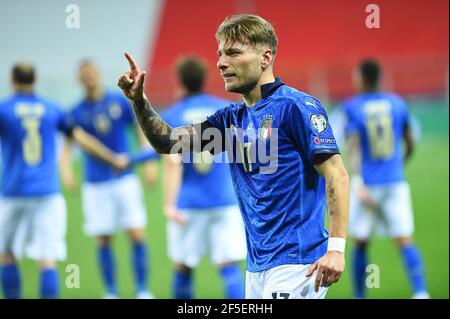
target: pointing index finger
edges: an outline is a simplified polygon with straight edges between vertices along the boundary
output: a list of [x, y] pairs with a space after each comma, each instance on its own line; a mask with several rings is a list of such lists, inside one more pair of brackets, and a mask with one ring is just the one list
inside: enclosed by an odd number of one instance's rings
[[125, 52], [125, 56], [127, 59], [129, 63], [131, 71], [139, 71], [139, 69], [135, 61], [131, 55], [127, 52]]

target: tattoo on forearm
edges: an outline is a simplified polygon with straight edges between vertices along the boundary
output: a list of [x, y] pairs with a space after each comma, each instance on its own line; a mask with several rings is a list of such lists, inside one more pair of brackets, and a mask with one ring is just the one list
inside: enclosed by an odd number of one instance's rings
[[335, 213], [336, 196], [335, 181], [333, 175], [328, 182], [327, 185], [326, 189], [327, 193], [327, 206], [329, 213], [330, 216], [333, 216]]
[[192, 145], [193, 137], [195, 133], [195, 129], [191, 126], [173, 129], [164, 121], [161, 118], [152, 107], [147, 98], [139, 102], [133, 102], [133, 107], [138, 121], [141, 127], [143, 132], [147, 139], [157, 152], [167, 154], [174, 152], [181, 153], [182, 147], [189, 147]]

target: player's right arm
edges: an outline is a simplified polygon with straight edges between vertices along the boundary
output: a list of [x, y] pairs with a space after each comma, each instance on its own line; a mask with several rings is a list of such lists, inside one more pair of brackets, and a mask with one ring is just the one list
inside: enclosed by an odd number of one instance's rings
[[76, 190], [78, 186], [77, 180], [73, 171], [72, 162], [72, 140], [66, 137], [64, 138], [63, 149], [62, 149], [59, 161], [59, 166], [61, 175], [61, 179], [63, 184], [68, 190], [72, 192]]
[[167, 219], [177, 223], [183, 223], [186, 221], [184, 215], [182, 215], [176, 206], [176, 203], [178, 196], [181, 184], [183, 171], [183, 167], [181, 161], [180, 155], [176, 154], [172, 154], [163, 156], [164, 170], [165, 177], [164, 180], [164, 213]]
[[72, 137], [85, 151], [101, 160], [102, 160], [117, 169], [120, 170], [126, 169], [129, 165], [129, 160], [127, 156], [119, 154], [117, 154], [111, 150], [96, 138], [82, 129], [80, 126], [75, 126], [72, 131]]
[[[373, 208], [375, 204], [373, 200], [370, 195], [368, 190], [364, 183], [362, 176], [361, 165], [362, 160], [361, 147], [360, 134], [355, 130], [350, 131], [352, 132], [346, 134], [346, 143], [348, 154], [348, 161], [350, 169], [351, 175], [351, 186], [356, 192], [360, 200], [364, 205], [368, 207]], [[347, 122], [352, 121], [347, 113]], [[347, 127], [346, 131], [349, 129]]]
[[200, 130], [198, 126], [186, 126], [177, 128], [173, 128], [164, 121], [153, 108], [145, 95], [143, 90], [145, 77], [145, 71], [141, 71], [134, 60], [129, 53], [124, 53], [130, 65], [130, 71], [125, 72], [118, 80], [118, 85], [126, 96], [131, 100], [135, 114], [144, 134], [149, 142], [158, 153], [166, 154], [188, 152], [195, 150], [200, 150], [200, 145], [196, 146], [194, 142], [198, 137]]

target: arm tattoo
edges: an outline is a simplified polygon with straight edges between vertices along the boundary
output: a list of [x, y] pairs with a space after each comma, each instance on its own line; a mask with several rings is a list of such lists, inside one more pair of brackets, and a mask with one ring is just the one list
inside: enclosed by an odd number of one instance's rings
[[177, 128], [173, 128], [164, 121], [161, 118], [153, 108], [146, 97], [142, 100], [137, 102], [133, 102], [133, 108], [139, 123], [146, 138], [158, 153], [168, 154], [171, 153], [180, 153], [183, 151], [188, 151], [192, 149], [193, 140], [196, 133], [194, 126], [188, 126]]
[[326, 199], [327, 197], [327, 208], [329, 212], [329, 215], [332, 216], [335, 214], [336, 194], [335, 184], [334, 181], [334, 177], [331, 177], [328, 183], [327, 184], [326, 190], [327, 194]]

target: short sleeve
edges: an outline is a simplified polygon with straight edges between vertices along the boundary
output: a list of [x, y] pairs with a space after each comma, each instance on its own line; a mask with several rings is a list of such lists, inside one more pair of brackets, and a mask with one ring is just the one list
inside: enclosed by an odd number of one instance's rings
[[227, 120], [230, 107], [226, 107], [221, 109], [220, 109], [211, 115], [207, 117], [206, 121], [211, 124], [211, 126], [216, 128], [220, 130], [223, 135], [227, 126]]
[[293, 141], [299, 150], [313, 166], [315, 157], [320, 154], [336, 154], [340, 153], [331, 127], [325, 110], [317, 99], [310, 97], [305, 97], [294, 102], [291, 106], [288, 125], [289, 125]]
[[76, 125], [76, 123], [75, 118], [73, 114], [69, 112], [64, 112], [58, 108], [57, 107], [58, 117], [58, 129], [66, 135], [69, 136], [71, 135], [73, 130]]
[[351, 107], [351, 104], [344, 103], [342, 106], [344, 118], [344, 131], [346, 136], [352, 134], [358, 133], [359, 131], [357, 118]]

